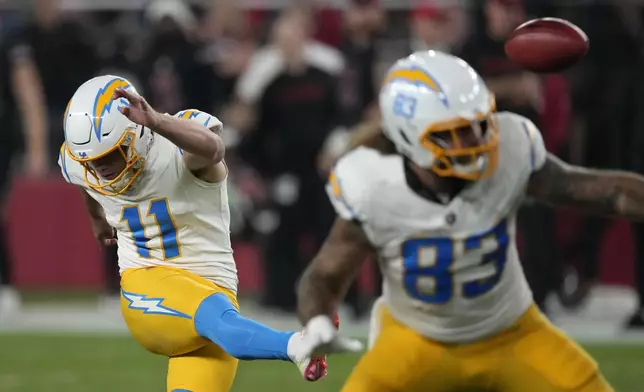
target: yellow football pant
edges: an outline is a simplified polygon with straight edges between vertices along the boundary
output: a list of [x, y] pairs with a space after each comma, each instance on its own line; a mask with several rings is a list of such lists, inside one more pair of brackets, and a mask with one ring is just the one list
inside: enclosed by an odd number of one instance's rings
[[126, 323], [133, 337], [146, 349], [153, 353], [169, 357], [167, 380], [167, 392], [226, 392], [230, 390], [237, 370], [238, 360], [224, 352], [222, 348], [197, 334], [193, 318], [199, 306], [204, 299], [215, 293], [224, 293], [238, 309], [238, 305], [234, 293], [196, 275], [180, 269], [167, 267], [152, 267], [127, 270], [121, 276], [121, 308]]
[[555, 327], [533, 306], [509, 329], [493, 337], [473, 343], [457, 345], [442, 344], [425, 338], [400, 323], [391, 316], [386, 306], [382, 306], [380, 312], [380, 332], [371, 350], [366, 353], [356, 367], [343, 388], [342, 392], [462, 392], [479, 391], [502, 392], [614, 392], [599, 372], [597, 364], [576, 344]]

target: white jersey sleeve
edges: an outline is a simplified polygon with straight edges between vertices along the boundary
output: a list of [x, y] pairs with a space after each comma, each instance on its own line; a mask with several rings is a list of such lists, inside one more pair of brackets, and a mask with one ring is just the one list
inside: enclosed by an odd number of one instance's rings
[[221, 121], [214, 116], [205, 112], [194, 109], [186, 109], [175, 114], [174, 117], [185, 119], [190, 119], [196, 121], [210, 129], [216, 132], [220, 132], [223, 125]]
[[[201, 124], [217, 134], [221, 133], [223, 128], [223, 124], [219, 119], [212, 115], [205, 112], [194, 109], [188, 109], [179, 112], [174, 115], [174, 117], [195, 121]], [[183, 150], [171, 144], [172, 151], [169, 153], [176, 158], [172, 160], [176, 172], [180, 177], [184, 171], [188, 171], [183, 158]], [[202, 181], [190, 173], [186, 174], [194, 180], [194, 181], [203, 185], [208, 186], [208, 183]]]
[[546, 159], [547, 153], [541, 133], [534, 123], [525, 117], [511, 112], [501, 112], [496, 115], [498, 123], [501, 141], [501, 151], [507, 156], [512, 157], [504, 162], [508, 168], [515, 171], [519, 168], [527, 173], [531, 173], [540, 169], [544, 164]]
[[540, 170], [545, 163], [548, 154], [541, 133], [533, 122], [523, 116], [510, 112], [500, 112], [495, 115], [499, 132], [499, 155], [498, 164], [494, 178], [494, 188], [502, 192], [504, 198], [514, 199], [514, 206], [518, 207], [527, 196], [525, 192], [533, 173]]
[[529, 142], [529, 154], [532, 171], [537, 171], [542, 168], [545, 163], [547, 155], [547, 151], [545, 147], [544, 141], [540, 131], [533, 122], [526, 118], [521, 116], [516, 117], [520, 117], [516, 120], [521, 122], [521, 126], [527, 137]]
[[337, 213], [342, 219], [351, 220], [366, 221], [368, 214], [368, 210], [369, 196], [373, 187], [369, 173], [369, 169], [370, 161], [377, 157], [378, 152], [365, 148], [358, 148], [349, 152], [344, 157], [340, 158], [331, 172], [326, 186], [326, 190]]

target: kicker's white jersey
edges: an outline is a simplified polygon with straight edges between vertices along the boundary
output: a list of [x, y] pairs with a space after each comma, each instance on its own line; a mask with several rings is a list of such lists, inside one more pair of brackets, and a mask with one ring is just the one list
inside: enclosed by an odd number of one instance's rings
[[515, 214], [523, 198], [530, 174], [544, 165], [546, 153], [540, 133], [531, 121], [513, 113], [496, 113], [499, 129], [499, 158], [497, 171], [490, 177], [475, 183], [446, 205], [431, 202], [413, 192], [407, 185], [402, 158], [398, 155], [383, 155], [372, 149], [358, 148], [340, 159], [331, 175], [327, 190], [340, 218], [360, 221], [367, 236], [378, 252], [380, 267], [384, 277], [383, 294], [385, 302], [394, 317], [418, 333], [440, 342], [467, 342], [488, 336], [507, 328], [528, 309], [532, 301], [532, 295], [524, 276], [516, 248]]
[[153, 266], [167, 266], [186, 269], [236, 293], [238, 280], [229, 234], [230, 214], [227, 192], [226, 180], [216, 183], [207, 183], [195, 177], [185, 166], [181, 151], [175, 144], [155, 133], [143, 171], [126, 193], [115, 196], [106, 196], [89, 189], [84, 180], [84, 168], [68, 156], [63, 145], [59, 162], [63, 175], [68, 182], [80, 186], [104, 208], [108, 223], [117, 230], [119, 266], [121, 273], [126, 269]]

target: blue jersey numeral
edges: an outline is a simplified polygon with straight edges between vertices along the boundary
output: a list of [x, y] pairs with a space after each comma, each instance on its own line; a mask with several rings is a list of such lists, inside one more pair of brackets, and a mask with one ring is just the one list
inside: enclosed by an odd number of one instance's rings
[[[420, 238], [407, 240], [402, 246], [402, 252], [404, 268], [404, 286], [410, 297], [432, 304], [444, 304], [450, 301], [455, 293], [455, 284], [452, 271], [453, 264], [458, 255], [455, 255], [456, 240], [448, 237], [437, 238]], [[507, 221], [503, 220], [491, 230], [467, 238], [460, 244], [465, 253], [478, 249], [486, 238], [494, 238], [497, 245], [495, 249], [481, 256], [481, 266], [490, 264], [494, 265], [494, 274], [486, 278], [462, 283], [462, 295], [467, 298], [474, 298], [483, 295], [493, 289], [499, 282], [507, 260], [507, 250], [509, 243], [509, 237], [507, 227]], [[428, 292], [421, 287], [419, 280], [425, 278], [431, 278], [433, 282], [432, 290]]]
[[[181, 256], [181, 251], [178, 236], [178, 229], [170, 211], [168, 199], [164, 198], [152, 200], [149, 205], [147, 215], [149, 217], [153, 217], [155, 222], [158, 227], [160, 235], [162, 252], [164, 260], [170, 260]], [[150, 258], [150, 251], [149, 242], [152, 240], [146, 235], [145, 228], [142, 222], [141, 211], [139, 204], [123, 207], [121, 221], [126, 222], [132, 235], [139, 256], [145, 258]]]

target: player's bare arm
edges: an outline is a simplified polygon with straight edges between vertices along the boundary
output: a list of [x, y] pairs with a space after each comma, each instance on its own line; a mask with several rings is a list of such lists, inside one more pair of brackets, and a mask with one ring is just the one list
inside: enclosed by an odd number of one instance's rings
[[326, 315], [330, 317], [334, 314], [340, 301], [357, 275], [365, 259], [372, 250], [371, 246], [362, 228], [358, 222], [336, 218], [330, 233], [321, 249], [305, 271], [300, 281], [298, 291], [298, 314], [300, 319], [304, 324], [317, 315]]
[[115, 231], [106, 220], [105, 213], [102, 206], [83, 189], [79, 187], [84, 197], [86, 208], [90, 217], [93, 232], [95, 237], [102, 245], [107, 246], [116, 245], [117, 241], [115, 237]]
[[105, 219], [105, 214], [103, 209], [101, 205], [94, 199], [82, 188], [78, 186], [78, 189], [83, 193], [85, 203], [88, 213], [92, 219]]
[[582, 212], [607, 216], [619, 216], [634, 220], [644, 220], [644, 177], [637, 174], [621, 171], [595, 170], [567, 164], [551, 154], [549, 154], [543, 167], [531, 176], [528, 186], [528, 194], [541, 202], [553, 205], [571, 208]]
[[223, 160], [225, 152], [225, 144], [220, 136], [203, 125], [193, 121], [189, 121], [160, 113], [153, 109], [144, 98], [133, 92], [123, 89], [116, 89], [114, 98], [125, 98], [130, 102], [130, 106], [119, 108], [123, 114], [136, 123], [147, 127], [166, 138], [183, 150], [183, 158], [189, 170], [194, 171], [213, 166]]

